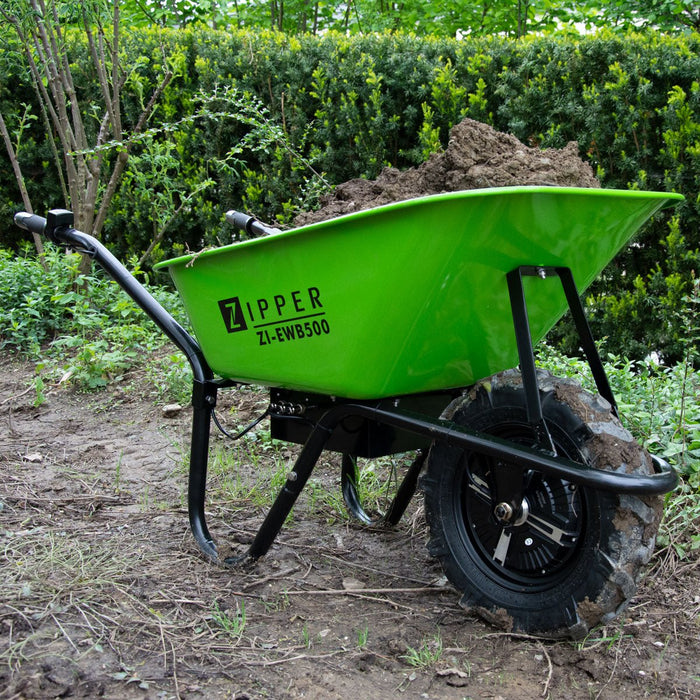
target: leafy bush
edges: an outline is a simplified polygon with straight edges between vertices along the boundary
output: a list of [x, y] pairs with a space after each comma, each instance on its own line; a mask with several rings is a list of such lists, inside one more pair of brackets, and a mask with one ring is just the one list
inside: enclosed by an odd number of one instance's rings
[[[678, 488], [666, 496], [666, 507], [657, 542], [663, 551], [670, 548], [678, 559], [685, 559], [700, 548], [700, 535], [697, 530], [700, 523], [700, 405], [696, 399], [700, 394], [700, 373], [692, 367], [689, 357], [683, 362], [671, 367], [664, 366], [650, 360], [635, 362], [610, 355], [606, 358], [605, 369], [618, 404], [622, 422], [642, 444], [655, 454], [667, 460], [680, 474], [681, 482]], [[550, 347], [542, 346], [539, 353], [538, 364], [556, 375], [573, 377], [594, 393], [595, 385], [587, 364], [579, 359], [568, 357]]]
[[47, 250], [45, 270], [41, 262], [24, 247], [18, 254], [0, 247], [0, 348], [15, 348], [36, 357], [43, 343], [53, 339], [60, 330], [69, 321], [70, 311], [65, 305], [70, 301], [60, 292], [68, 293], [77, 275], [78, 256], [67, 256], [54, 249]]
[[[680, 191], [687, 196], [673, 216], [661, 213], [609, 267], [588, 294], [595, 336], [607, 336], [610, 351], [640, 359], [655, 351], [671, 364], [683, 359], [685, 330], [676, 315], [690, 291], [700, 258], [700, 35], [669, 36], [653, 32], [625, 36], [604, 32], [578, 39], [554, 35], [511, 40], [503, 37], [454, 39], [400, 34], [292, 36], [270, 31], [215, 30], [199, 26], [169, 30], [142, 27], [123, 32], [124, 51], [143, 58], [125, 96], [125, 122], [134, 122], [166, 62], [174, 77], [159, 101], [158, 125], [132, 149], [134, 158], [105, 227], [104, 240], [119, 257], [140, 256], [155, 242], [148, 263], [188, 247], [195, 249], [231, 239], [221, 215], [230, 208], [244, 208], [267, 220], [288, 223], [298, 209], [312, 207], [325, 187], [356, 177], [373, 177], [386, 165], [405, 167], [421, 162], [431, 151], [444, 146], [451, 126], [465, 116], [481, 120], [530, 144], [556, 148], [577, 139], [581, 154], [597, 170], [604, 186]], [[27, 123], [23, 156], [37, 210], [60, 204], [40, 118]], [[0, 61], [0, 108], [15, 131], [33, 98], [24, 73], [7, 58]], [[7, 172], [0, 172], [0, 234], [16, 236], [8, 215], [20, 202]], [[78, 68], [89, 63], [76, 57], [76, 73], [85, 92], [98, 88], [86, 70], [83, 76]], [[574, 351], [565, 328], [557, 340]]]
[[[609, 354], [606, 359], [605, 368], [624, 424], [646, 448], [670, 462], [696, 491], [700, 488], [700, 404], [696, 401], [700, 391], [700, 375], [688, 361], [668, 368], [651, 360], [633, 361]], [[597, 392], [586, 361], [566, 356], [549, 346], [540, 349], [538, 364], [558, 376], [574, 377], [591, 392]]]
[[[117, 284], [98, 271], [88, 276], [78, 274], [79, 254], [68, 254], [50, 245], [44, 260], [45, 268], [37, 258], [26, 255], [12, 255], [7, 249], [0, 249], [0, 348], [9, 348], [35, 359], [42, 358], [60, 369], [60, 373], [82, 389], [95, 389], [137, 364], [140, 357], [162, 346], [166, 340], [164, 336]], [[177, 294], [160, 287], [147, 285], [152, 294], [167, 308], [181, 318], [184, 314]], [[168, 376], [166, 386], [176, 386], [176, 379]], [[136, 267], [135, 274], [141, 274]]]

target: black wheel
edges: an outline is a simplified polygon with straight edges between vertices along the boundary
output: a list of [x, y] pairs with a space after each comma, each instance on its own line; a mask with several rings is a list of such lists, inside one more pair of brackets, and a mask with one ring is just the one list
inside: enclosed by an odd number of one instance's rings
[[[596, 624], [609, 621], [626, 606], [652, 553], [662, 508], [661, 497], [633, 497], [592, 490], [534, 471], [524, 471], [522, 514], [506, 525], [493, 514], [492, 471], [498, 467], [494, 459], [437, 442], [431, 448], [423, 481], [431, 554], [439, 558], [447, 577], [463, 594], [460, 604], [496, 624], [510, 630], [556, 637], [582, 637]], [[653, 474], [652, 460], [615, 418], [607, 401], [584, 391], [578, 384], [543, 373], [538, 376], [544, 417], [559, 455], [599, 468], [641, 474]], [[533, 432], [526, 418], [525, 399], [519, 372], [511, 371], [494, 376], [451, 404], [443, 417], [460, 425], [524, 445], [534, 445]]]

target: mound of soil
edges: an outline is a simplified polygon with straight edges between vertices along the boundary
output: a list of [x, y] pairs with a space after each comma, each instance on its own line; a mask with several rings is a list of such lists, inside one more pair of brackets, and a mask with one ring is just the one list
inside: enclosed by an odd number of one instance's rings
[[544, 185], [600, 187], [591, 167], [579, 158], [577, 143], [571, 142], [563, 149], [539, 149], [526, 146], [513, 135], [502, 133], [485, 124], [466, 118], [451, 130], [448, 146], [444, 152], [434, 154], [422, 165], [402, 172], [394, 168], [385, 168], [376, 180], [354, 179], [337, 186], [333, 193], [322, 199], [322, 207], [315, 212], [299, 214], [294, 223], [299, 226], [325, 220], [345, 214], [420, 196], [461, 190], [520, 185]]

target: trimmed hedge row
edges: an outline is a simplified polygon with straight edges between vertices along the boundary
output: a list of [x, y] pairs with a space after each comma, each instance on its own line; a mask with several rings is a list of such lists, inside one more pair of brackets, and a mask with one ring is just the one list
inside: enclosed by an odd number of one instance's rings
[[[561, 147], [575, 139], [606, 187], [676, 190], [686, 195], [685, 203], [647, 227], [635, 245], [618, 258], [589, 296], [596, 333], [610, 336], [609, 348], [636, 357], [655, 349], [671, 360], [684, 354], [687, 319], [678, 319], [697, 267], [700, 238], [700, 36], [633, 35], [626, 37], [605, 33], [576, 40], [554, 36], [511, 40], [499, 37], [463, 40], [405, 35], [294, 37], [263, 31], [215, 31], [202, 27], [184, 30], [136, 30], [123, 34], [125, 56], [140, 57], [141, 65], [131, 76], [125, 110], [133, 119], [165, 61], [176, 76], [164, 94], [157, 118], [171, 127], [144, 143], [122, 190], [116, 198], [103, 236], [121, 257], [143, 252], [154, 236], [154, 211], [171, 209], [203, 181], [209, 184], [182, 207], [154, 255], [162, 257], [187, 245], [194, 248], [231, 237], [220, 216], [228, 208], [245, 208], [269, 220], [289, 221], [296, 210], [312, 206], [325, 181], [334, 184], [356, 176], [373, 177], [386, 165], [405, 167], [421, 162], [439, 143], [445, 143], [450, 127], [466, 116], [483, 121], [532, 145]], [[37, 210], [63, 203], [39, 118], [24, 140], [23, 162]], [[15, 63], [0, 61], [0, 106], [7, 121], [16, 125], [34, 94]], [[10, 210], [20, 205], [10, 170], [0, 169], [0, 232], [7, 235]], [[86, 98], [94, 87], [86, 54], [78, 50], [73, 68]]]

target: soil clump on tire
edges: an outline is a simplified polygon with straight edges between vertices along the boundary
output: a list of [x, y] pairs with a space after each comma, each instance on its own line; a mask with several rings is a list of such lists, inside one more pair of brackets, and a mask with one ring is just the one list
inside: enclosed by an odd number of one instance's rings
[[472, 189], [522, 185], [574, 186], [594, 188], [601, 187], [591, 167], [579, 157], [577, 142], [571, 142], [561, 149], [540, 149], [527, 146], [510, 134], [499, 132], [490, 126], [470, 119], [464, 119], [451, 130], [448, 145], [445, 151], [433, 154], [422, 164], [404, 171], [391, 167], [384, 168], [376, 180], [354, 179], [337, 186], [333, 192], [323, 198], [321, 208], [314, 212], [302, 213], [294, 221], [296, 227], [383, 205], [426, 195]]

